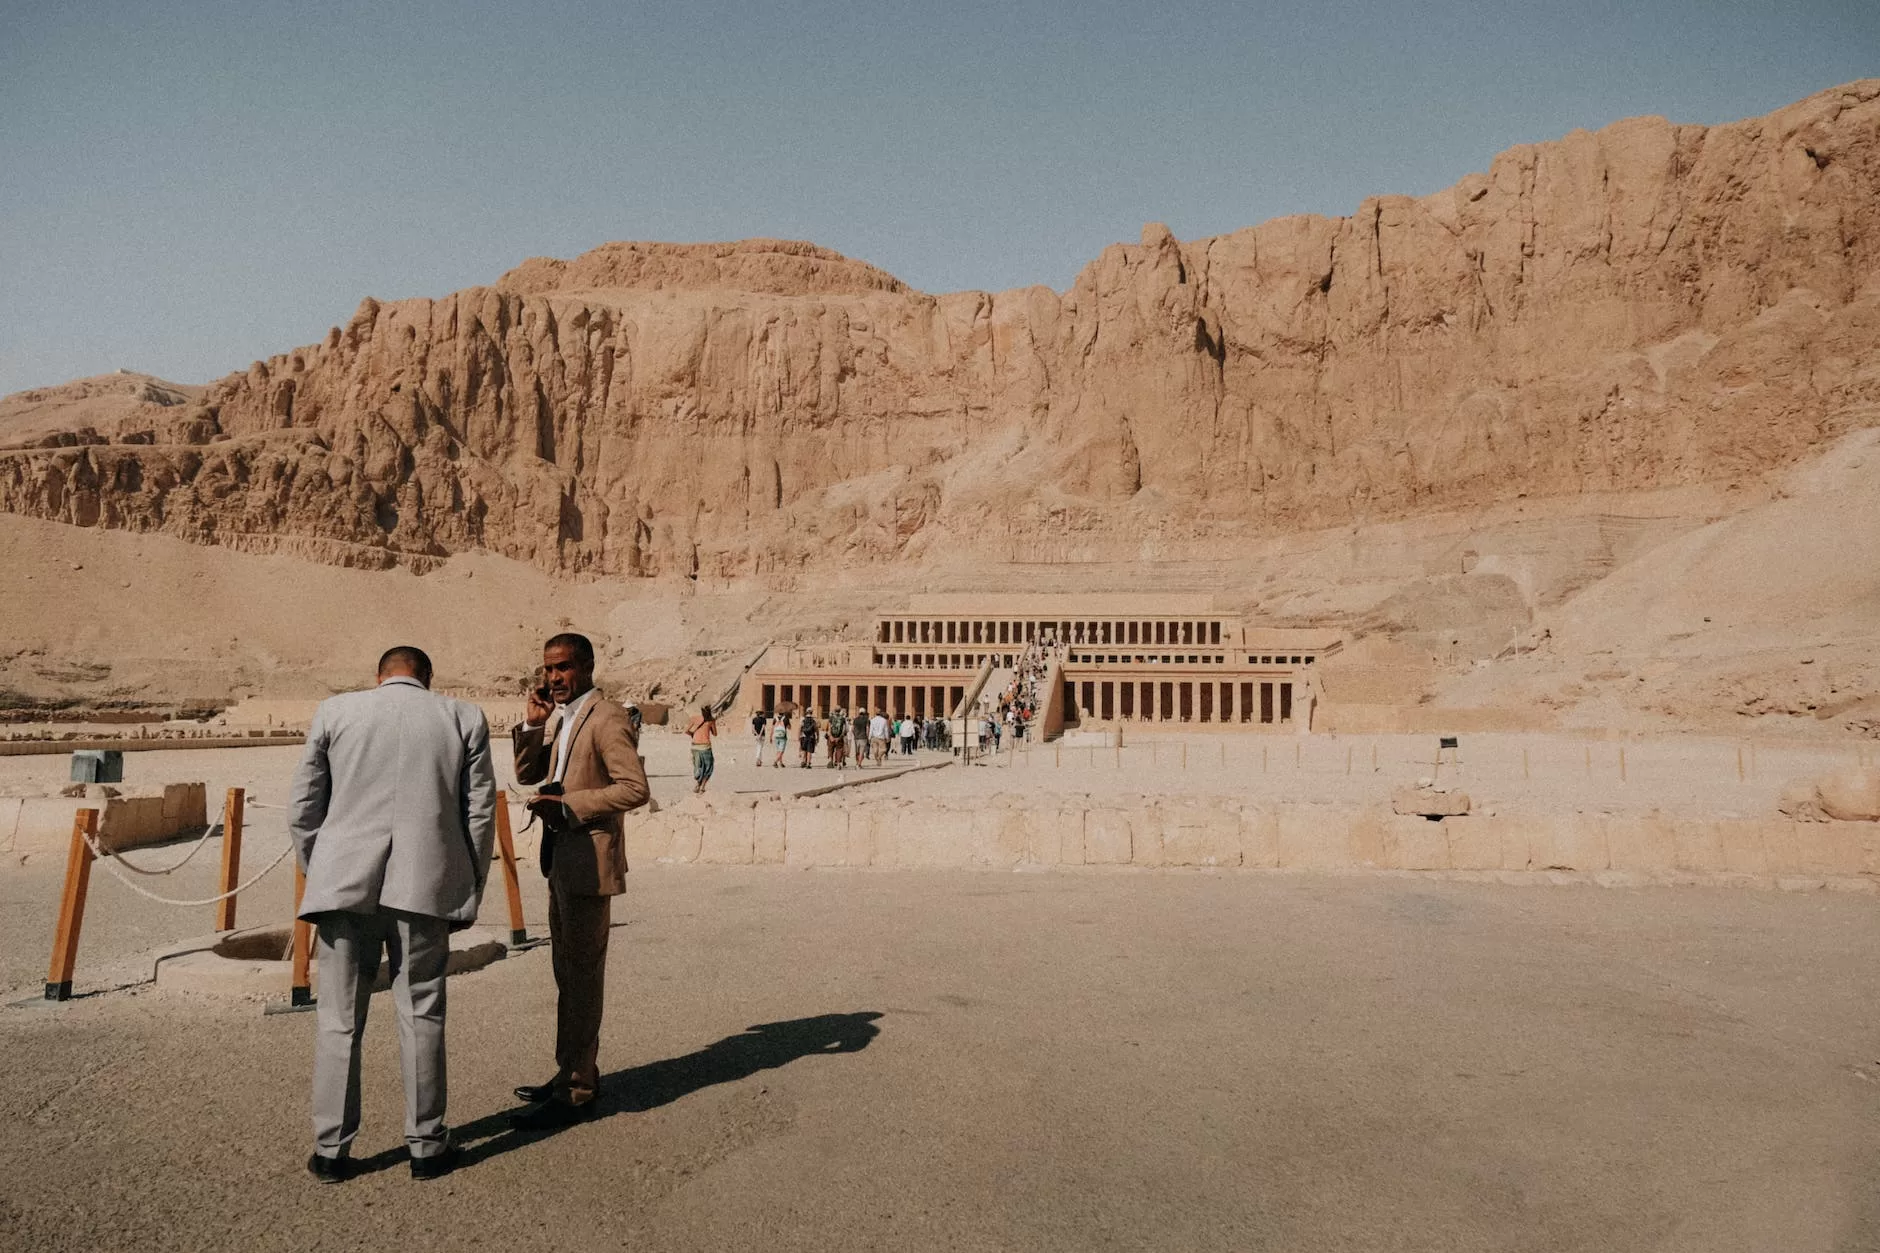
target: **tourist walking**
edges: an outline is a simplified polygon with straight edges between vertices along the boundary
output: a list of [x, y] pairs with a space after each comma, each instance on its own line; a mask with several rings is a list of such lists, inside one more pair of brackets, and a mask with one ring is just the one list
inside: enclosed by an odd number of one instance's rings
[[687, 728], [690, 738], [695, 783], [694, 794], [703, 794], [714, 769], [713, 738], [718, 730], [709, 706], [701, 706], [699, 713], [693, 718]]
[[867, 740], [871, 721], [866, 707], [860, 707], [851, 722], [851, 729], [853, 740], [853, 759], [859, 770], [865, 764], [867, 757]]
[[790, 714], [780, 712], [773, 718], [772, 733], [772, 741], [775, 753], [772, 763], [773, 768], [782, 768], [784, 756], [790, 741]]
[[819, 728], [812, 711], [805, 709], [799, 728], [798, 738], [800, 754], [800, 767], [806, 769], [813, 768], [813, 759], [818, 740]]
[[840, 769], [845, 763], [847, 752], [849, 731], [846, 711], [839, 706], [831, 715], [827, 728], [828, 736], [828, 767], [834, 769]]
[[761, 710], [754, 713], [751, 724], [755, 747], [754, 766], [762, 768], [768, 728], [768, 716]]
[[350, 1153], [359, 1126], [362, 1039], [383, 951], [389, 961], [399, 1032], [406, 1115], [405, 1136], [412, 1177], [427, 1180], [448, 1173], [457, 1160], [446, 1125], [446, 971], [451, 930], [470, 926], [478, 913], [494, 842], [496, 791], [487, 721], [477, 706], [431, 694], [432, 663], [420, 649], [403, 646], [388, 650], [379, 661], [375, 688], [328, 698], [315, 711], [289, 798], [288, 828], [306, 885], [297, 916], [316, 927], [319, 984], [312, 1086], [313, 1151], [307, 1169], [323, 1183], [338, 1183], [354, 1173]]
[[611, 925], [611, 899], [625, 891], [624, 814], [647, 803], [650, 793], [627, 711], [594, 688], [594, 647], [585, 636], [563, 632], [545, 642], [543, 656], [544, 687], [531, 694], [523, 722], [512, 731], [516, 780], [523, 785], [541, 785], [527, 807], [543, 827], [539, 864], [548, 880], [551, 965], [557, 990], [554, 1076], [547, 1083], [517, 1086], [514, 1093], [528, 1105], [510, 1116], [512, 1125], [528, 1131], [560, 1127], [593, 1115], [599, 1093], [598, 1047], [604, 1004], [604, 977]]
[[888, 741], [890, 733], [890, 725], [884, 714], [877, 712], [871, 720], [869, 726], [869, 736], [870, 756], [879, 764], [885, 764], [888, 752]]

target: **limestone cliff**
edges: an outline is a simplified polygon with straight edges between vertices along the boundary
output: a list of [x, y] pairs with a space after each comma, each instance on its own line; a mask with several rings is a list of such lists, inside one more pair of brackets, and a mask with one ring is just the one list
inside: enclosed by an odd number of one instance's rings
[[977, 550], [1002, 559], [1167, 557], [1273, 531], [1508, 499], [1754, 476], [1851, 427], [1880, 424], [1880, 80], [1864, 80], [1752, 120], [1707, 129], [1642, 118], [1501, 154], [1486, 172], [1426, 198], [1376, 197], [1348, 218], [1295, 217], [1188, 244], [1151, 225], [1139, 244], [1111, 246], [1061, 295], [1045, 288], [933, 296], [913, 291], [880, 270], [807, 244], [757, 240], [715, 245], [610, 244], [570, 261], [530, 260], [487, 288], [389, 304], [370, 299], [320, 343], [267, 359], [147, 424], [0, 424], [1, 510], [85, 525], [144, 530], [355, 565], [419, 564], [476, 547], [571, 571], [737, 576]]

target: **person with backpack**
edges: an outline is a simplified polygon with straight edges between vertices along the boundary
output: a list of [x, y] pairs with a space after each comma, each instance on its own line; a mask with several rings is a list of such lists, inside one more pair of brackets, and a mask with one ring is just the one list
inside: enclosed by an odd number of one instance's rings
[[830, 716], [828, 724], [828, 767], [840, 770], [845, 763], [847, 753], [849, 729], [846, 711], [839, 706]]
[[798, 737], [800, 756], [800, 768], [813, 768], [813, 758], [819, 736], [819, 727], [811, 711], [806, 708], [800, 723]]

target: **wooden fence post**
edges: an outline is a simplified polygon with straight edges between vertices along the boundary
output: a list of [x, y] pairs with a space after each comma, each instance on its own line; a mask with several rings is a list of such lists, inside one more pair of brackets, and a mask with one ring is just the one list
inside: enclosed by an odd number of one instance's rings
[[512, 947], [521, 946], [528, 941], [525, 924], [506, 792], [500, 790], [496, 795], [496, 833], [507, 897], [510, 928], [510, 942]]
[[305, 890], [305, 874], [296, 863], [294, 898], [294, 917], [292, 923], [292, 975], [290, 991], [290, 1006], [296, 1008], [304, 1008], [314, 1004], [310, 978], [311, 945], [313, 925], [298, 918]]
[[91, 866], [94, 858], [88, 838], [95, 836], [98, 828], [99, 810], [81, 809], [76, 811], [61, 902], [48, 974], [43, 999], [62, 1002], [70, 999], [77, 950], [82, 924]]
[[[230, 788], [227, 792], [225, 802], [222, 855], [219, 893], [229, 893], [239, 884], [245, 793], [243, 788]], [[217, 932], [232, 930], [235, 926], [237, 899], [231, 895], [217, 902], [214, 928]]]

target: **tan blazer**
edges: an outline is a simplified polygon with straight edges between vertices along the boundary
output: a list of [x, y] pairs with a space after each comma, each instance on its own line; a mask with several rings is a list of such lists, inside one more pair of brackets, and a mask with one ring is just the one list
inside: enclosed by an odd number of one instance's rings
[[[624, 707], [595, 693], [580, 710], [569, 743], [569, 760], [563, 777], [564, 801], [581, 828], [556, 834], [550, 878], [564, 893], [583, 896], [612, 896], [624, 892], [627, 867], [623, 829], [623, 814], [648, 802], [649, 790], [635, 735]], [[512, 731], [517, 782], [532, 786], [552, 777], [554, 746], [560, 731], [558, 716], [551, 716], [543, 726], [531, 728], [519, 723]]]

